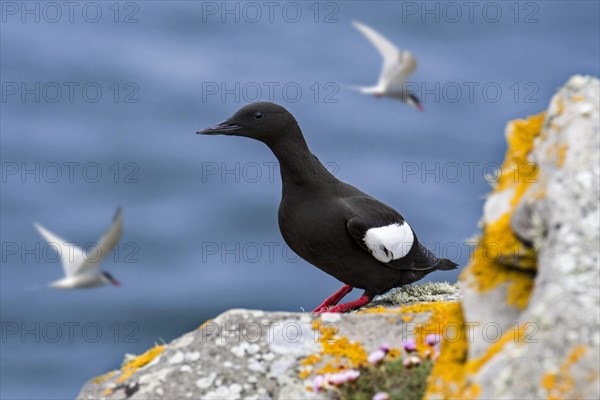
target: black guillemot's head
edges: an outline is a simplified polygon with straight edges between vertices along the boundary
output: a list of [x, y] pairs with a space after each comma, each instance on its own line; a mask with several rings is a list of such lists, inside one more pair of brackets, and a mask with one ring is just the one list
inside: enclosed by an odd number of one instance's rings
[[285, 108], [276, 104], [267, 102], [258, 102], [243, 107], [227, 120], [217, 125], [198, 131], [197, 134], [212, 135], [228, 135], [241, 136], [256, 139], [269, 145], [284, 140], [292, 140], [303, 137], [295, 119]]

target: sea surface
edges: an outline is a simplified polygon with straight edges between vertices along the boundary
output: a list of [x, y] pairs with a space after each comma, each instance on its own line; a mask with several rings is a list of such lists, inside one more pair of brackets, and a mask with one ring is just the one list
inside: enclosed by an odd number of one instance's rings
[[[311, 310], [341, 284], [299, 258], [283, 242], [276, 223], [281, 186], [275, 158], [263, 144], [242, 138], [197, 136], [195, 131], [226, 119], [240, 107], [258, 99], [279, 102], [295, 115], [312, 150], [335, 175], [399, 210], [431, 250], [466, 266], [485, 197], [504, 157], [506, 122], [543, 111], [554, 93], [572, 74], [600, 74], [600, 8], [598, 1], [460, 2], [341, 1], [337, 2], [219, 2], [161, 1], [45, 3], [3, 1], [1, 27], [1, 224], [2, 262], [0, 270], [1, 371], [0, 394], [1, 399], [73, 399], [87, 379], [118, 367], [125, 353], [141, 353], [156, 343], [167, 342], [231, 307], [290, 311]], [[117, 207], [123, 208], [124, 232], [119, 245], [102, 264], [123, 286], [74, 291], [51, 290], [46, 285], [62, 276], [58, 254], [42, 240], [32, 225], [37, 221], [63, 238], [90, 247], [107, 228]], [[354, 19], [370, 25], [398, 46], [412, 51], [420, 64], [410, 82], [425, 106], [424, 113], [395, 100], [373, 98], [347, 89], [344, 85], [375, 85], [382, 63], [376, 49], [350, 24]], [[459, 271], [430, 274], [431, 281], [456, 281]]]

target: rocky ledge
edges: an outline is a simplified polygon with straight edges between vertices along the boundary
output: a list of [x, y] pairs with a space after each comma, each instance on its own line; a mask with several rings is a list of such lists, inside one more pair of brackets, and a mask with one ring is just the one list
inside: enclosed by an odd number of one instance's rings
[[575, 76], [553, 97], [547, 112], [509, 123], [506, 132], [508, 148], [500, 177], [485, 203], [480, 236], [470, 263], [460, 275], [460, 295], [456, 286], [440, 284], [404, 287], [378, 299], [372, 307], [350, 314], [270, 313], [248, 310], [230, 310], [168, 344], [156, 346], [140, 356], [126, 358], [121, 368], [87, 382], [78, 399], [147, 399], [151, 398], [256, 399], [355, 398], [380, 398], [468, 399], [473, 398], [600, 398], [600, 207], [600, 83], [596, 78]]
[[87, 382], [77, 399], [147, 399], [151, 398], [254, 399], [275, 399], [331, 398], [335, 392], [313, 390], [313, 382], [318, 375], [338, 370], [342, 365], [347, 371], [368, 363], [368, 356], [384, 344], [389, 347], [388, 353], [396, 357], [405, 352], [404, 344], [425, 335], [421, 325], [441, 310], [460, 307], [457, 301], [460, 297], [457, 286], [444, 283], [428, 283], [421, 285], [401, 288], [377, 299], [371, 307], [352, 314], [323, 314], [276, 312], [265, 312], [257, 310], [230, 310], [203, 324], [196, 330], [188, 333], [168, 344], [157, 346], [137, 357], [126, 357], [121, 368]]

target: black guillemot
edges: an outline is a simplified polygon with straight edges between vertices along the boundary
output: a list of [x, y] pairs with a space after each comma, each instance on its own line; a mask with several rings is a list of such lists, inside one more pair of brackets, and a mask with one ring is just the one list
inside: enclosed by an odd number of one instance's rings
[[[260, 102], [244, 106], [225, 122], [198, 132], [207, 135], [231, 135], [252, 138], [265, 143], [272, 151], [279, 161], [282, 182], [282, 196], [278, 213], [280, 231], [288, 246], [305, 260], [344, 283], [344, 286], [318, 306], [313, 312], [344, 312], [364, 306], [376, 296], [397, 287], [412, 283], [437, 270], [452, 270], [457, 268], [457, 264], [447, 259], [438, 258], [420, 243], [411, 227], [397, 211], [350, 185], [335, 178], [309, 150], [299, 126], [294, 117], [284, 108], [272, 103]], [[354, 288], [364, 289], [364, 293], [358, 300], [338, 305], [341, 299]]]

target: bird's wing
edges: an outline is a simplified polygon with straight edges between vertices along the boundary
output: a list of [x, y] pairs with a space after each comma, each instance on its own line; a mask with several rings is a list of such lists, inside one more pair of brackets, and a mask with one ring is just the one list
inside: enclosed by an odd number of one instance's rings
[[402, 91], [407, 80], [417, 67], [417, 63], [415, 58], [410, 51], [401, 51], [399, 54], [399, 60], [394, 69], [389, 71], [389, 73], [385, 77], [388, 87], [392, 87]]
[[85, 265], [85, 252], [79, 247], [74, 245], [68, 244], [69, 242], [63, 239], [51, 232], [41, 225], [37, 223], [33, 224], [42, 237], [50, 244], [55, 246], [59, 251], [65, 275], [68, 277], [73, 276], [83, 263]]
[[377, 86], [366, 87], [362, 87], [351, 85], [341, 85], [339, 86], [343, 89], [347, 89], [357, 91], [366, 94], [375, 94], [380, 92], [382, 90]]
[[113, 218], [113, 221], [110, 227], [100, 239], [98, 243], [90, 249], [90, 250], [86, 255], [86, 263], [83, 263], [77, 272], [82, 274], [93, 273], [99, 269], [100, 264], [120, 238], [122, 233], [122, 215], [121, 208], [118, 208]]
[[356, 215], [347, 221], [347, 229], [350, 235], [358, 245], [373, 256], [376, 260], [389, 267], [406, 270], [421, 269], [415, 263], [412, 256], [407, 257], [415, 242], [420, 246], [416, 237], [410, 226], [399, 213], [373, 198], [360, 196], [345, 200]]
[[388, 40], [376, 31], [360, 22], [354, 21], [353, 24], [377, 49], [383, 57], [383, 65], [379, 80], [378, 86], [384, 88], [391, 86], [401, 86], [414, 71], [417, 65], [416, 60], [410, 51], [403, 51], [399, 49]]

